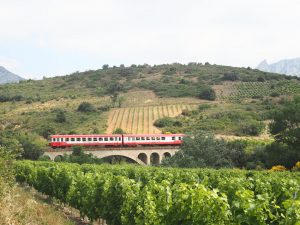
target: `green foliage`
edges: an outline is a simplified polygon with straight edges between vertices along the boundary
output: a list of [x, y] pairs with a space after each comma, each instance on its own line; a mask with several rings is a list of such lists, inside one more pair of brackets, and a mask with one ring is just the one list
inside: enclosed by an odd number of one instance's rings
[[181, 122], [173, 118], [168, 117], [164, 117], [164, 118], [159, 119], [154, 122], [154, 125], [157, 127], [161, 128], [175, 126], [181, 126]]
[[278, 142], [285, 143], [296, 148], [300, 145], [300, 97], [296, 97], [293, 101], [287, 102], [283, 105], [283, 107], [274, 111], [272, 115], [273, 122], [270, 125], [270, 130], [273, 135], [275, 135], [275, 138]]
[[199, 98], [201, 99], [213, 101], [216, 99], [216, 94], [214, 90], [210, 87], [206, 87], [204, 88], [201, 90], [200, 90], [199, 94]]
[[66, 117], [64, 111], [60, 110], [58, 110], [56, 114], [55, 122], [60, 123], [65, 123], [66, 121]]
[[234, 81], [238, 80], [238, 74], [235, 73], [235, 72], [231, 72], [229, 73], [225, 73], [222, 78], [222, 80], [227, 81]]
[[38, 134], [45, 138], [45, 139], [49, 139], [50, 135], [56, 134], [55, 133], [55, 129], [50, 125], [45, 124], [41, 126], [38, 130]]
[[73, 146], [72, 149], [72, 155], [75, 156], [82, 156], [84, 154], [83, 149], [83, 147], [81, 146]]
[[6, 194], [9, 189], [9, 187], [13, 184], [14, 178], [13, 170], [14, 156], [12, 153], [12, 151], [1, 145], [0, 146], [0, 200]]
[[113, 132], [113, 134], [125, 134], [126, 132], [121, 128], [116, 128]]
[[42, 154], [43, 156], [45, 145], [46, 147], [47, 143], [45, 140], [39, 139], [41, 138], [34, 134], [28, 134], [30, 133], [24, 134], [26, 133], [20, 133], [18, 139], [23, 149], [22, 157], [26, 159], [37, 160]]
[[197, 130], [203, 130], [221, 134], [231, 134], [241, 136], [256, 136], [262, 133], [266, 125], [262, 121], [262, 117], [255, 112], [230, 109], [226, 110], [217, 108], [208, 107], [204, 105], [204, 109], [202, 110], [202, 105], [199, 105], [201, 110], [183, 111], [181, 115], [175, 118], [163, 118], [155, 121], [154, 125], [158, 127], [162, 128], [163, 132], [170, 131], [178, 133], [182, 133], [191, 132]]
[[94, 112], [96, 109], [95, 108], [91, 103], [87, 102], [82, 102], [78, 107], [77, 111], [82, 112]]
[[300, 198], [298, 193], [300, 186], [299, 173], [284, 172], [276, 173], [235, 170], [190, 169], [152, 168], [131, 166], [85, 165], [45, 162], [31, 162], [25, 161], [17, 163], [15, 170], [17, 182], [25, 182], [45, 194], [71, 206], [79, 210], [81, 217], [87, 216], [92, 222], [100, 218], [105, 219], [109, 225], [158, 224], [168, 225], [179, 224], [208, 224], [212, 225], [241, 224], [248, 225], [259, 224], [263, 225], [272, 224], [293, 224], [299, 220]]
[[181, 150], [177, 152], [174, 156], [163, 161], [163, 164], [167, 166], [184, 167], [209, 167], [216, 168], [227, 167], [240, 166], [244, 163], [243, 158], [245, 158], [245, 153], [243, 148], [238, 148], [234, 144], [229, 145], [223, 140], [215, 139], [213, 135], [206, 132], [198, 132], [194, 133], [190, 136], [185, 137]]

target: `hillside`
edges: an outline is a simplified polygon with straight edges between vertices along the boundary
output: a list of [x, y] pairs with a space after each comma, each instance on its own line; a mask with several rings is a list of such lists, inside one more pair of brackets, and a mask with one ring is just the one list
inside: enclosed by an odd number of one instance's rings
[[[164, 131], [186, 132], [195, 127], [221, 134], [232, 135], [249, 135], [241, 130], [241, 121], [248, 121], [247, 125], [259, 126], [259, 132], [251, 135], [258, 135], [263, 132], [263, 125], [268, 119], [268, 111], [275, 105], [280, 103], [282, 99], [300, 93], [300, 86], [297, 78], [245, 68], [237, 68], [233, 67], [194, 63], [186, 65], [177, 64], [153, 66], [143, 65], [136, 66], [107, 68], [93, 71], [79, 72], [60, 77], [48, 78], [36, 81], [31, 80], [23, 81], [17, 84], [0, 85], [0, 119], [1, 129], [34, 132], [45, 137], [51, 133], [110, 133], [117, 127], [123, 128], [126, 132], [153, 133]], [[164, 117], [178, 117], [179, 123], [175, 123], [175, 127], [171, 124], [163, 127], [153, 126], [154, 122]], [[88, 102], [92, 104], [93, 109], [86, 112], [77, 111], [78, 106], [83, 102]], [[203, 109], [198, 110], [199, 106], [208, 104], [210, 108], [204, 113]], [[63, 114], [63, 121], [59, 118]], [[197, 124], [202, 126], [193, 126]]]
[[12, 73], [6, 69], [4, 67], [0, 66], [0, 84], [10, 83], [14, 83], [18, 82], [22, 80], [23, 80], [25, 79], [21, 77], [13, 73]]
[[283, 74], [296, 76], [300, 76], [300, 58], [296, 58], [292, 59], [284, 59], [277, 62], [276, 63], [268, 64], [266, 60], [262, 61], [257, 67], [257, 69], [261, 70], [261, 71], [277, 73]]

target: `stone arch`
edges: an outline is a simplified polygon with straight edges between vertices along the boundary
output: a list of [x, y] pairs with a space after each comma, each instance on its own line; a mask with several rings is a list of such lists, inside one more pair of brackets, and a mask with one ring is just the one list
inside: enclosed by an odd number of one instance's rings
[[170, 152], [165, 152], [163, 155], [163, 157], [164, 159], [169, 158], [172, 156]]
[[98, 154], [92, 154], [96, 157], [100, 159], [102, 159], [113, 156], [121, 156], [132, 160], [141, 165], [146, 165], [146, 163], [145, 163], [141, 160], [139, 158], [135, 158], [125, 154], [104, 154], [106, 155]]
[[58, 155], [54, 157], [54, 161], [57, 162], [58, 162], [62, 161], [63, 155]]
[[154, 152], [153, 152], [150, 157], [150, 164], [153, 165], [159, 165], [160, 163], [160, 155], [158, 153]]
[[138, 155], [138, 159], [139, 159], [146, 164], [147, 164], [147, 161], [148, 157], [145, 153], [141, 153]]

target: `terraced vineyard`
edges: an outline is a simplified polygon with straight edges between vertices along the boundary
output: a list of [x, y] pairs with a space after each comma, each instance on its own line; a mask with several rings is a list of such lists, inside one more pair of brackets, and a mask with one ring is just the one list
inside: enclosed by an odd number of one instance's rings
[[276, 93], [279, 95], [289, 95], [300, 94], [300, 83], [296, 81], [290, 80], [283, 80], [279, 81], [275, 81], [255, 82], [226, 82], [221, 86], [216, 86], [218, 98], [222, 100], [236, 100], [246, 98], [264, 97], [272, 95], [272, 93]]
[[133, 107], [113, 109], [109, 115], [107, 133], [111, 133], [117, 128], [121, 128], [128, 133], [161, 133], [160, 130], [153, 126], [154, 121], [160, 118], [165, 117], [174, 117], [182, 113], [182, 111], [186, 109], [189, 110], [196, 108], [196, 105], [192, 104], [174, 104], [172, 105], [149, 106], [139, 107]]

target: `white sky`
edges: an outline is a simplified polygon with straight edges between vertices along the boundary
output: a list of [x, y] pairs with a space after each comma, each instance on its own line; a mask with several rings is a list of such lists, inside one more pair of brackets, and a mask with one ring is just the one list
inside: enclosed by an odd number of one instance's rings
[[300, 57], [300, 0], [209, 0], [80, 0], [0, 0], [0, 65], [26, 78], [39, 78], [46, 76], [62, 75], [76, 71], [101, 68], [103, 64], [116, 65], [123, 64], [157, 64], [178, 62], [187, 63], [191, 61], [216, 63], [224, 65], [256, 67], [259, 62], [266, 58], [270, 62], [274, 62], [284, 58]]

